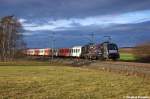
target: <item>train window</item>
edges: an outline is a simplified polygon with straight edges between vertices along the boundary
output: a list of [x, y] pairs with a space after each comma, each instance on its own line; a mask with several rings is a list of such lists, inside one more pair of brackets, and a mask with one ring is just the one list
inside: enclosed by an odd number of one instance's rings
[[111, 50], [117, 50], [118, 49], [116, 45], [114, 44], [108, 44], [108, 49]]

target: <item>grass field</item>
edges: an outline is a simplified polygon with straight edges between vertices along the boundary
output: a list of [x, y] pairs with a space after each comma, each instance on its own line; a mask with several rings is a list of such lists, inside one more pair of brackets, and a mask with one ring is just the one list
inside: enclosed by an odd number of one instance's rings
[[129, 53], [120, 53], [120, 60], [123, 61], [135, 61], [136, 59], [133, 54]]
[[36, 64], [35, 62], [33, 66], [33, 62], [30, 66], [21, 66], [21, 64], [17, 66], [2, 66], [2, 62], [0, 68], [0, 98], [5, 99], [47, 99], [100, 99], [121, 99], [125, 96], [150, 96], [150, 80], [147, 79], [143, 80], [143, 78], [136, 77], [132, 76], [124, 76], [124, 75], [107, 72], [102, 71], [83, 68], [72, 67], [58, 66], [35, 66]]
[[0, 66], [50, 66], [50, 64], [53, 65], [62, 65], [62, 63], [57, 62], [57, 64], [53, 63], [52, 63], [49, 61], [44, 62], [42, 61], [30, 61], [26, 60], [24, 61], [20, 60], [22, 61], [18, 61], [6, 62], [0, 62]]

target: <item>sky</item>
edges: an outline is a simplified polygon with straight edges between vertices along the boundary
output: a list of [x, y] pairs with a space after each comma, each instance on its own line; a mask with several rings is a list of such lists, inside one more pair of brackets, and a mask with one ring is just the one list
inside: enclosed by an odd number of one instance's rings
[[95, 43], [99, 43], [107, 40], [106, 36], [111, 36], [111, 41], [118, 44], [120, 48], [121, 47], [131, 47], [135, 46], [144, 42], [150, 41], [150, 0], [0, 0], [0, 18], [9, 15], [14, 15], [22, 23], [24, 39], [27, 44], [27, 47], [32, 48], [46, 48], [52, 46], [52, 40], [56, 48], [67, 47], [71, 47], [77, 45], [83, 45], [91, 42], [92, 38], [91, 34], [94, 34], [93, 38]]

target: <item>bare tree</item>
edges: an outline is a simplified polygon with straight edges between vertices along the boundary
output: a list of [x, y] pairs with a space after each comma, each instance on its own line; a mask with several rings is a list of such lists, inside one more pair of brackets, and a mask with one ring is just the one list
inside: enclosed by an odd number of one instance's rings
[[17, 51], [21, 49], [26, 44], [22, 44], [25, 42], [23, 42], [22, 35], [20, 31], [22, 27], [19, 21], [13, 16], [5, 16], [7, 17], [3, 17], [0, 21], [0, 49], [1, 47], [0, 52], [0, 54], [1, 58], [0, 56], [1, 61], [5, 61], [12, 60], [15, 58], [15, 53], [17, 53]]

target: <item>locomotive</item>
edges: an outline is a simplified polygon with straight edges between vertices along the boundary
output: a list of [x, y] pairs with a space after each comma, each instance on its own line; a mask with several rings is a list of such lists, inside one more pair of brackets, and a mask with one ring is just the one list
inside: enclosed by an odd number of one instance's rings
[[26, 50], [25, 54], [29, 56], [42, 56], [47, 57], [45, 56], [49, 57], [53, 56], [54, 57], [68, 57], [68, 58], [72, 57], [88, 59], [104, 59], [102, 60], [109, 59], [115, 60], [119, 59], [120, 55], [119, 56], [118, 46], [114, 43], [108, 42], [104, 42], [100, 44], [95, 44], [91, 43], [83, 46], [75, 46], [71, 48], [65, 48], [53, 49], [49, 48], [41, 49], [30, 49]]
[[120, 56], [119, 53], [117, 45], [114, 43], [106, 42], [104, 42], [100, 44], [90, 44], [83, 46], [82, 51], [82, 55], [80, 55], [84, 58], [89, 59], [103, 59], [103, 60], [107, 59], [111, 59], [115, 60], [119, 59]]

